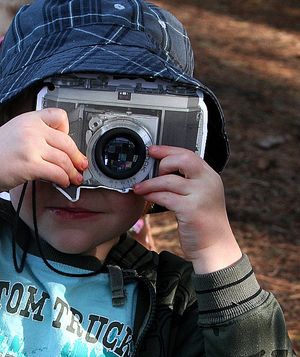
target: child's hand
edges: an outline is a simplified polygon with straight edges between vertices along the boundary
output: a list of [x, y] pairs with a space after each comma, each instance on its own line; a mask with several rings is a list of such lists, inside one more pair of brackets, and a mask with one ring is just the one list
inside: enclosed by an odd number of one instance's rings
[[[178, 228], [181, 245], [186, 258], [192, 260], [196, 273], [207, 273], [221, 269], [237, 261], [241, 256], [241, 252], [234, 237], [229, 224], [226, 211], [223, 186], [220, 176], [203, 160], [191, 151], [182, 148], [163, 146], [152, 146], [149, 151], [151, 157], [160, 160], [159, 176], [136, 185], [134, 189], [135, 194], [143, 195], [145, 199], [163, 206], [175, 213], [178, 223]], [[178, 171], [182, 176], [173, 174]]]
[[1, 169], [0, 182], [0, 190], [9, 190], [25, 182], [40, 179], [56, 183], [65, 187], [71, 183], [76, 185], [80, 184], [82, 180], [82, 176], [79, 171], [83, 171], [87, 166], [87, 161], [84, 155], [79, 151], [74, 142], [68, 134], [69, 126], [66, 112], [60, 109], [52, 108], [23, 114], [11, 120], [4, 125], [0, 127], [0, 165]]

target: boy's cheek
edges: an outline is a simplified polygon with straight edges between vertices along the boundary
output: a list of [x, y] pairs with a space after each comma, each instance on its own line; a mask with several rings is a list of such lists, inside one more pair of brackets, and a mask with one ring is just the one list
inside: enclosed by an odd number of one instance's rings
[[[10, 197], [11, 202], [16, 212], [18, 207], [18, 206], [21, 202], [20, 201], [22, 193], [23, 188], [24, 186], [23, 185], [19, 185], [9, 191]], [[29, 182], [26, 188], [25, 194], [23, 198], [22, 203], [20, 215], [26, 210], [27, 211], [30, 209], [31, 212], [32, 194], [32, 187], [30, 183]]]

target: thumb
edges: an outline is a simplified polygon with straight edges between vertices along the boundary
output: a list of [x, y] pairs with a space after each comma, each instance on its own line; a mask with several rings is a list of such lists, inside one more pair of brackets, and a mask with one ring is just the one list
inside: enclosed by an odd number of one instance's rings
[[69, 133], [69, 123], [67, 113], [63, 109], [57, 108], [47, 108], [42, 110], [38, 111], [39, 114], [41, 119], [45, 124], [54, 129], [58, 130], [67, 134]]

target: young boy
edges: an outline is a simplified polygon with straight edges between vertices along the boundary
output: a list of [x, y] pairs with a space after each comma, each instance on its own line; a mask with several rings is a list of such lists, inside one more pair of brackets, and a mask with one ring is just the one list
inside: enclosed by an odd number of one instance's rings
[[[192, 76], [193, 60], [188, 38], [181, 24], [168, 12], [141, 0], [129, 1], [67, 1], [41, 0], [21, 9], [14, 20], [2, 46], [0, 89], [1, 115], [0, 140], [0, 191], [10, 191], [11, 202], [1, 201], [0, 280], [0, 350], [3, 356], [186, 356], [293, 356], [281, 308], [272, 294], [261, 289], [256, 280], [248, 258], [242, 254], [229, 225], [226, 212], [222, 182], [217, 172], [223, 168], [228, 156], [221, 109], [214, 95]], [[193, 152], [183, 148], [164, 146], [149, 147], [149, 155], [160, 162], [158, 176], [135, 185], [133, 191], [126, 193], [100, 188], [92, 190], [82, 189], [77, 203], [67, 200], [51, 183], [64, 187], [82, 184], [82, 172], [90, 165], [69, 135], [69, 125], [66, 113], [58, 107], [35, 111], [36, 97], [44, 79], [68, 73], [105, 73], [127, 76], [162, 79], [200, 88], [204, 91], [208, 112], [208, 139], [204, 161]], [[149, 201], [175, 212], [181, 244], [187, 262], [167, 252], [157, 254], [147, 250], [125, 234], [145, 211]]]

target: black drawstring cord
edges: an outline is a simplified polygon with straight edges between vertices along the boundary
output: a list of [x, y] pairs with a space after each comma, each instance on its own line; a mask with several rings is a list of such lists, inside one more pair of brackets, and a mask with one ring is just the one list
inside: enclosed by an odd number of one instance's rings
[[36, 184], [34, 180], [32, 183], [32, 209], [33, 221], [35, 238], [39, 253], [43, 261], [48, 268], [57, 273], [64, 276], [71, 277], [87, 277], [94, 276], [98, 274], [102, 271], [102, 267], [94, 271], [87, 273], [79, 274], [67, 273], [55, 268], [53, 265], [51, 265], [45, 256], [42, 250], [40, 237], [39, 236], [37, 221], [36, 212], [37, 212], [36, 205]]
[[26, 244], [23, 250], [23, 254], [22, 254], [20, 266], [18, 265], [16, 249], [16, 239], [19, 223], [19, 217], [24, 198], [28, 183], [27, 181], [23, 186], [15, 216], [13, 228], [12, 233], [12, 247], [13, 261], [15, 269], [18, 273], [22, 272], [24, 268], [26, 258], [29, 245], [29, 240], [27, 240]]

